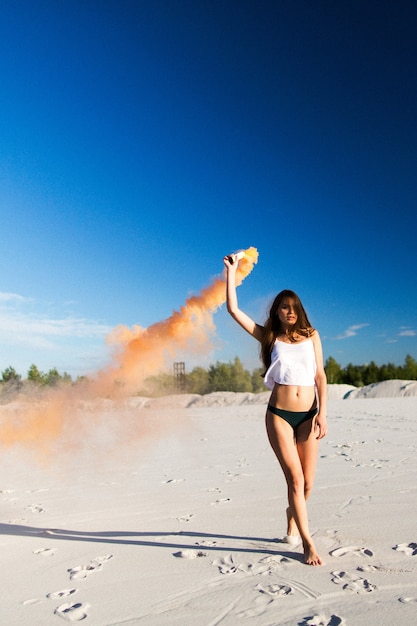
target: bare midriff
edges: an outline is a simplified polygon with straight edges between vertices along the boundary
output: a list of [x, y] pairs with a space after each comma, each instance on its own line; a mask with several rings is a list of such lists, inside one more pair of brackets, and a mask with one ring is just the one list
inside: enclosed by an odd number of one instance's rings
[[308, 411], [316, 407], [317, 403], [315, 390], [315, 386], [302, 386], [275, 384], [270, 397], [269, 403], [277, 408], [281, 408], [285, 410], [297, 412]]

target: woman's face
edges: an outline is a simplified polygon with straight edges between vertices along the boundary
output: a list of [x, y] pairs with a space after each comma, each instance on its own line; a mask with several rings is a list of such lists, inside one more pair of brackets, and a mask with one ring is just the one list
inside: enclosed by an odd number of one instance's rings
[[298, 317], [294, 307], [294, 302], [293, 298], [284, 298], [277, 310], [277, 314], [280, 321], [282, 325], [286, 328], [295, 324]]

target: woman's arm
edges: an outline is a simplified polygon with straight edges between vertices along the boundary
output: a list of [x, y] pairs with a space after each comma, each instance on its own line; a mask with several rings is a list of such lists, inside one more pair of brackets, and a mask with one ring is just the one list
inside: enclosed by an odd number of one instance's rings
[[263, 332], [263, 327], [257, 324], [245, 313], [239, 309], [236, 288], [236, 272], [238, 264], [237, 260], [233, 263], [231, 263], [228, 256], [224, 257], [224, 264], [226, 268], [226, 302], [228, 311], [235, 321], [251, 335], [259, 341], [261, 341]]
[[327, 434], [327, 377], [324, 368], [322, 347], [319, 334], [316, 330], [312, 335], [312, 339], [314, 347], [316, 360], [316, 373], [315, 380], [317, 389], [319, 408], [319, 412], [315, 419], [316, 426], [320, 429], [317, 436], [318, 440], [322, 438]]

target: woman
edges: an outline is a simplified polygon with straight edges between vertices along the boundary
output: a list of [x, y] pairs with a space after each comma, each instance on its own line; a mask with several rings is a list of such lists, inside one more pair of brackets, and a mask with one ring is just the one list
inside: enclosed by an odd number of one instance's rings
[[311, 325], [301, 302], [294, 292], [286, 290], [277, 295], [271, 307], [269, 317], [264, 326], [257, 325], [249, 316], [239, 309], [235, 284], [238, 259], [232, 255], [224, 258], [227, 288], [226, 292], [227, 308], [232, 317], [250, 334], [261, 343], [261, 354], [265, 369], [265, 384], [272, 390], [266, 414], [266, 425], [269, 441], [285, 475], [288, 488], [287, 531], [286, 542], [294, 544], [299, 543], [300, 535], [303, 545], [305, 563], [315, 566], [323, 564], [316, 550], [309, 529], [306, 502], [312, 490], [318, 454], [319, 442], [327, 433], [326, 404], [327, 383], [319, 334]]

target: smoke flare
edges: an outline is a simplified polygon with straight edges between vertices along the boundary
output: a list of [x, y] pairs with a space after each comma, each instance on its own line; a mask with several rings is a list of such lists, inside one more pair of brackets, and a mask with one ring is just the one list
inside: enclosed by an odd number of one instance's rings
[[[98, 372], [87, 384], [52, 390], [36, 402], [31, 401], [28, 408], [21, 402], [9, 407], [2, 407], [0, 415], [0, 443], [9, 446], [19, 443], [42, 450], [47, 449], [49, 442], [64, 438], [66, 443], [80, 436], [82, 425], [77, 417], [77, 406], [83, 401], [101, 397], [119, 399], [136, 393], [145, 378], [160, 371], [165, 366], [168, 359], [174, 359], [177, 354], [205, 354], [212, 348], [212, 338], [215, 332], [213, 316], [216, 311], [225, 301], [225, 277], [217, 277], [207, 288], [203, 288], [199, 294], [188, 298], [183, 306], [169, 317], [146, 328], [118, 326], [109, 335], [108, 342], [113, 348], [113, 358], [111, 364]], [[258, 251], [252, 247], [247, 249], [237, 268], [236, 283], [238, 287], [252, 270], [258, 259]]]

